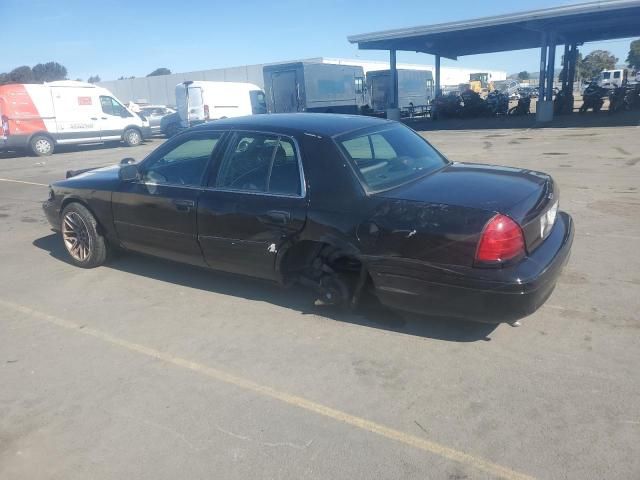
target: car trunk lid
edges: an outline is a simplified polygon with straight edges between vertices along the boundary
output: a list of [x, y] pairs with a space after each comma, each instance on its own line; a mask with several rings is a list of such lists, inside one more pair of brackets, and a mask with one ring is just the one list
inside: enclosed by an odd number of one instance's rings
[[546, 225], [553, 215], [549, 212], [557, 202], [558, 192], [551, 177], [547, 174], [524, 169], [480, 164], [452, 163], [440, 170], [417, 180], [376, 195], [391, 199], [478, 209], [490, 212], [506, 214], [520, 224], [523, 230], [527, 251], [533, 251], [546, 236], [551, 228]]

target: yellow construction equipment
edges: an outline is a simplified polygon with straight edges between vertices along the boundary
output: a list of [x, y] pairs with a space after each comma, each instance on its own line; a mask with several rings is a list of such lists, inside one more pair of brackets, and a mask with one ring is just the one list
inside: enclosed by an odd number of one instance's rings
[[485, 72], [481, 72], [479, 73], [474, 73], [470, 74], [469, 87], [473, 91], [479, 94], [483, 93], [487, 94], [495, 89], [493, 82], [489, 81], [489, 74]]

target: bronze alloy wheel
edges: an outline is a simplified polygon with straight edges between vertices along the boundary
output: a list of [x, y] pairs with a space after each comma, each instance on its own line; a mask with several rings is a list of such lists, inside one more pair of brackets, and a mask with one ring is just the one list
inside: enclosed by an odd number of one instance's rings
[[76, 260], [80, 262], [85, 262], [91, 255], [93, 244], [91, 236], [88, 227], [82, 217], [76, 211], [69, 211], [64, 215], [62, 229], [62, 233], [65, 246], [70, 255]]

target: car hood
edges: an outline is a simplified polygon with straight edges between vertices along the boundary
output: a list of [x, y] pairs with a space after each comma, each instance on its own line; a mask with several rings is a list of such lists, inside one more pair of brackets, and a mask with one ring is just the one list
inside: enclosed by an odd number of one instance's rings
[[71, 171], [67, 171], [67, 179], [54, 183], [55, 186], [60, 186], [86, 188], [91, 188], [110, 187], [119, 182], [119, 175], [120, 165], [114, 165], [103, 167], [86, 169]]
[[551, 178], [548, 174], [523, 169], [490, 165], [463, 163], [451, 163], [440, 170], [412, 182], [378, 194], [377, 195], [385, 198], [472, 208], [508, 214], [520, 221], [539, 204], [543, 196], [548, 193], [551, 186]]

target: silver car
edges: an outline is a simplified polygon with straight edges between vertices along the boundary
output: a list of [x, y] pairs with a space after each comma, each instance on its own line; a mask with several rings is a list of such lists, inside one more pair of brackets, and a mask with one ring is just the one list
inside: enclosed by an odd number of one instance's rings
[[144, 116], [148, 121], [153, 135], [161, 134], [161, 119], [166, 116], [175, 113], [175, 110], [169, 107], [162, 105], [148, 105], [140, 108], [140, 114]]

